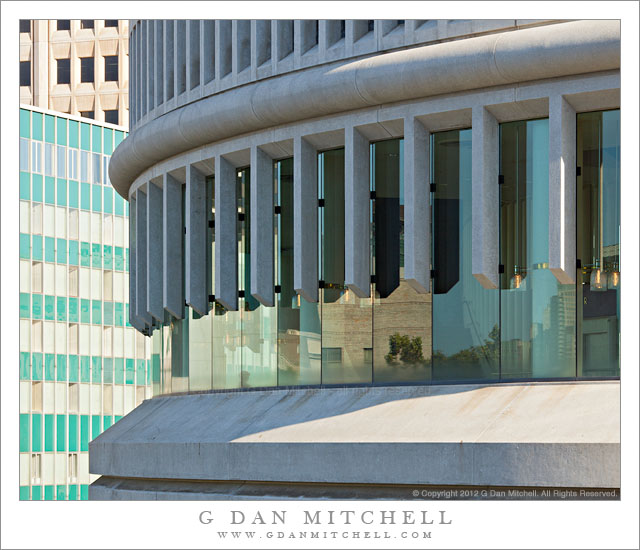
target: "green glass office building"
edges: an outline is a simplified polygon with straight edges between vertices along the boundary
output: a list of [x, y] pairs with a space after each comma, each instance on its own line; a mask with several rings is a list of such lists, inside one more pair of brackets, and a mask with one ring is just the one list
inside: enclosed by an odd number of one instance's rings
[[129, 412], [149, 394], [146, 340], [128, 324], [128, 274], [129, 268], [128, 205], [110, 186], [107, 167], [112, 153], [127, 135], [124, 128], [27, 106], [20, 108], [19, 184], [20, 202], [20, 320], [19, 403], [20, 500], [87, 500], [90, 481], [88, 455], [89, 442]]

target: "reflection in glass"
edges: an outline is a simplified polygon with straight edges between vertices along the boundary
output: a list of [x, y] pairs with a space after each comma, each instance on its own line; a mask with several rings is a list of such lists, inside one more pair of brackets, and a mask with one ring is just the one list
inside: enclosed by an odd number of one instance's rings
[[[321, 276], [325, 286], [320, 290], [321, 310], [321, 341], [308, 340], [308, 358], [317, 360], [318, 349], [321, 345], [322, 377], [323, 384], [372, 382], [371, 350], [372, 346], [372, 307], [370, 298], [359, 298], [345, 286], [345, 183], [344, 148], [320, 153], [318, 157], [319, 198], [324, 200], [324, 206], [319, 209], [320, 229], [320, 254]], [[317, 334], [319, 326], [315, 324], [313, 333]]]
[[66, 148], [63, 146], [57, 145], [57, 178], [66, 178]]
[[425, 382], [430, 378], [431, 364], [431, 294], [419, 294], [404, 281], [404, 142], [402, 138], [374, 143], [370, 147], [371, 175], [371, 190], [376, 192], [371, 205], [372, 235], [372, 251], [375, 282], [373, 286], [373, 346], [370, 353], [373, 359], [374, 379], [376, 383], [409, 381], [414, 382]]
[[29, 171], [29, 140], [22, 138], [20, 138], [19, 159], [19, 169], [22, 171]]
[[436, 185], [433, 197], [433, 265], [434, 270], [433, 291], [433, 376], [435, 380], [496, 379], [499, 375], [499, 317], [498, 306], [499, 294], [498, 290], [484, 289], [472, 274], [471, 263], [472, 230], [471, 145], [471, 130], [457, 130], [431, 134], [432, 170], [431, 180]]
[[586, 377], [619, 376], [620, 295], [620, 110], [577, 114], [577, 166], [581, 169], [577, 179], [577, 256], [581, 261], [582, 269], [578, 271], [578, 298], [577, 303], [578, 333], [578, 375]]
[[[241, 379], [242, 387], [277, 386], [277, 312], [275, 307], [265, 307], [251, 295], [251, 244], [250, 233], [251, 229], [250, 168], [237, 170], [237, 181], [238, 211], [240, 218], [238, 235], [239, 267], [239, 289], [244, 290], [244, 298], [240, 298], [239, 303], [242, 324], [241, 345], [241, 358], [242, 370]], [[273, 234], [273, 226], [260, 228]]]
[[575, 285], [561, 285], [548, 269], [549, 207], [549, 159], [549, 130], [548, 119], [500, 124], [500, 172], [504, 177], [504, 184], [500, 186], [500, 262], [505, 268], [501, 277], [501, 374], [503, 378], [575, 377]]
[[276, 259], [277, 271], [276, 284], [280, 286], [280, 293], [276, 294], [278, 330], [277, 343], [278, 386], [320, 384], [320, 320], [319, 316], [320, 304], [308, 302], [294, 291], [293, 279], [294, 275], [293, 249], [294, 245], [293, 159], [289, 158], [275, 163], [274, 175], [277, 194], [276, 204], [280, 206], [280, 213], [277, 217], [277, 230]]
[[[213, 317], [212, 312], [205, 316], [201, 316], [190, 308], [187, 310], [189, 327], [188, 336], [189, 348], [188, 352], [189, 358], [189, 391], [204, 391], [214, 388], [213, 377], [214, 364], [212, 358], [212, 343]], [[213, 196], [214, 184], [213, 177], [206, 177], [207, 195], [211, 197], [209, 218], [213, 217]], [[213, 241], [213, 231], [207, 228], [209, 241]], [[183, 243], [183, 255], [185, 248]], [[213, 255], [210, 260], [213, 261]]]
[[49, 143], [45, 143], [45, 176], [55, 176], [54, 169], [54, 145]]

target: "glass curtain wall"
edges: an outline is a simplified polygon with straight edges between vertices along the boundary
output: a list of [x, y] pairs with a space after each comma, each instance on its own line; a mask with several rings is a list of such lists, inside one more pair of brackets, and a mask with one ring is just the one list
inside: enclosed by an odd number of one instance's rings
[[[273, 162], [275, 278], [276, 307], [266, 307], [250, 296], [250, 182], [249, 168], [237, 170], [239, 311], [227, 311], [217, 303], [205, 318], [186, 308], [184, 321], [167, 316], [163, 327], [155, 332], [152, 358], [154, 393], [250, 387], [356, 383], [377, 383], [619, 376], [620, 258], [620, 118], [618, 110], [577, 115], [577, 257], [581, 262], [577, 285], [561, 285], [548, 269], [549, 127], [547, 118], [500, 124], [500, 184], [499, 221], [501, 275], [499, 289], [483, 289], [471, 273], [471, 129], [431, 134], [432, 244], [433, 293], [419, 294], [404, 281], [404, 186], [402, 138], [370, 144], [370, 191], [371, 298], [360, 299], [345, 286], [345, 149], [326, 150], [318, 155], [318, 185], [319, 303], [309, 303], [294, 292], [294, 221], [293, 158]], [[211, 229], [211, 281], [214, 288], [215, 232]], [[210, 177], [211, 216], [215, 224], [214, 187]]]
[[577, 308], [578, 376], [585, 377], [619, 376], [620, 298], [620, 110], [602, 112], [582, 113], [577, 116], [577, 166], [579, 170], [577, 178], [577, 256], [583, 266], [578, 271], [578, 293]]
[[320, 241], [320, 266], [322, 286], [320, 290], [321, 314], [315, 333], [321, 328], [321, 339], [309, 340], [309, 356], [322, 362], [322, 383], [327, 384], [372, 382], [372, 307], [370, 298], [360, 298], [345, 286], [345, 181], [344, 148], [321, 152], [318, 157], [318, 195], [322, 205], [319, 209]]
[[419, 294], [404, 281], [404, 139], [394, 139], [371, 144], [370, 163], [372, 202], [371, 214], [372, 220], [372, 265], [374, 274], [373, 337], [373, 370], [375, 383], [400, 382], [426, 382], [431, 376], [431, 294]]
[[500, 340], [499, 321], [499, 291], [483, 288], [472, 274], [471, 263], [472, 230], [471, 145], [471, 130], [456, 130], [431, 134], [431, 180], [435, 185], [432, 210], [433, 258], [432, 263], [434, 271], [433, 288], [433, 380], [496, 379], [499, 375]]
[[548, 269], [549, 149], [549, 130], [548, 119], [541, 119], [500, 124], [500, 172], [504, 179], [500, 189], [500, 262], [505, 271], [500, 275], [501, 324], [501, 378], [543, 378], [575, 376], [575, 304], [576, 292], [575, 285], [561, 285]]

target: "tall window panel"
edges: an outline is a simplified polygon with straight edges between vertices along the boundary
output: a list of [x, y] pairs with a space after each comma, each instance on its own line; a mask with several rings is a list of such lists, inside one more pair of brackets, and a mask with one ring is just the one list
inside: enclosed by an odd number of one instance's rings
[[577, 179], [577, 257], [581, 260], [582, 268], [578, 272], [578, 290], [577, 311], [578, 375], [582, 377], [620, 376], [619, 347], [620, 331], [620, 110], [577, 114], [577, 165], [580, 170]]
[[320, 346], [320, 304], [308, 302], [294, 291], [294, 217], [293, 158], [276, 162], [274, 170], [275, 183], [277, 191], [277, 204], [280, 208], [280, 213], [277, 217], [276, 274], [276, 284], [280, 285], [280, 292], [276, 295], [278, 327], [278, 382], [279, 386], [319, 384], [321, 375]]
[[375, 281], [373, 288], [373, 347], [368, 353], [373, 359], [374, 379], [375, 383], [398, 382], [424, 382], [430, 377], [431, 361], [431, 294], [419, 294], [404, 281], [404, 141], [400, 139], [372, 143], [370, 151], [371, 179], [371, 190], [375, 192], [375, 197], [371, 202], [372, 238], [372, 264]]
[[548, 268], [549, 150], [549, 130], [548, 119], [507, 123], [500, 125], [500, 173], [505, 178], [500, 190], [500, 262], [504, 267], [504, 273], [500, 276], [501, 312], [501, 375], [503, 379], [526, 378], [575, 377], [576, 342], [575, 285], [560, 285]]
[[[251, 208], [259, 206], [250, 204], [250, 168], [237, 171], [239, 227], [239, 289], [244, 290], [244, 297], [239, 300], [242, 324], [241, 347], [242, 351], [241, 360], [242, 364], [241, 379], [242, 387], [277, 386], [277, 308], [262, 306], [251, 294], [251, 238]], [[273, 234], [273, 226], [260, 228]]]
[[319, 196], [324, 205], [319, 210], [320, 227], [321, 275], [324, 287], [320, 289], [321, 307], [321, 341], [309, 340], [307, 351], [314, 359], [321, 344], [322, 384], [355, 383], [372, 383], [372, 306], [370, 298], [360, 298], [345, 286], [345, 183], [344, 148], [321, 153], [318, 158], [319, 178]]
[[[219, 379], [213, 369], [219, 370], [225, 365], [216, 363], [213, 357], [214, 351], [213, 346], [214, 336], [213, 331], [215, 310], [210, 311], [208, 315], [202, 317], [191, 308], [185, 308], [185, 315], [188, 319], [189, 361], [189, 391], [201, 391], [221, 387], [213, 379]], [[214, 210], [213, 196], [214, 182], [213, 177], [207, 177], [206, 184], [211, 197], [209, 218], [213, 220]], [[214, 258], [214, 229], [208, 228], [208, 234], [211, 252], [211, 274], [215, 273], [213, 264]]]
[[471, 261], [472, 231], [471, 144], [471, 130], [456, 130], [431, 134], [431, 180], [435, 185], [432, 208], [433, 238], [433, 380], [469, 380], [496, 379], [499, 375], [500, 340], [499, 335], [499, 290], [483, 289], [472, 274]]

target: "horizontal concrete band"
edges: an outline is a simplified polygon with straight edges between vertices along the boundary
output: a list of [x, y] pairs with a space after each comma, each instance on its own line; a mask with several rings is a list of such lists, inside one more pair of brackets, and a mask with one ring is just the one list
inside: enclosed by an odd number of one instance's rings
[[162, 479], [272, 481], [277, 482], [497, 485], [583, 487], [620, 487], [619, 382], [580, 383], [556, 383], [504, 384], [489, 386], [451, 386], [334, 388], [213, 393], [164, 397], [149, 400], [90, 443], [90, 472], [106, 476]]
[[202, 145], [282, 124], [383, 104], [500, 85], [616, 69], [620, 67], [620, 26], [618, 21], [578, 21], [508, 32], [393, 52], [355, 61], [323, 65], [251, 84], [207, 97], [165, 114], [134, 131], [115, 151], [110, 163], [109, 173], [112, 184], [123, 197], [128, 198], [129, 187], [137, 176], [157, 162]]
[[104, 444], [94, 442], [90, 454], [90, 472], [102, 475], [164, 479], [217, 480], [238, 480], [282, 482], [418, 484], [506, 485], [523, 486], [620, 487], [620, 444], [448, 443], [152, 443], [119, 443]]
[[[350, 484], [254, 482], [242, 481], [214, 482], [121, 478], [102, 476], [89, 486], [89, 500], [273, 500], [320, 500], [324, 499], [343, 500], [431, 500], [436, 492], [440, 499], [467, 500], [484, 500], [488, 497], [494, 500], [531, 500], [531, 487], [518, 486], [439, 485], [395, 484]], [[601, 490], [600, 500], [619, 500], [617, 488], [601, 488], [547, 487], [549, 494], [543, 495], [537, 490], [537, 499], [567, 500], [568, 490], [580, 495], [580, 491]]]

